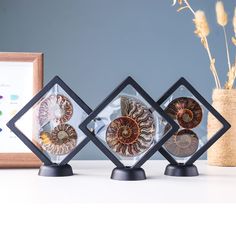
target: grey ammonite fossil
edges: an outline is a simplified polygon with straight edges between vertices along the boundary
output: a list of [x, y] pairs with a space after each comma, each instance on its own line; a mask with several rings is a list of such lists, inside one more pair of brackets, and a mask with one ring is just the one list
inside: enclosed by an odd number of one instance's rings
[[55, 95], [51, 95], [42, 101], [40, 104], [38, 114], [40, 127], [44, 125], [50, 121], [54, 121], [60, 124], [65, 123], [70, 120], [73, 114], [73, 106], [69, 99], [66, 96], [59, 94]]
[[64, 155], [69, 153], [76, 147], [77, 141], [77, 135], [76, 131], [71, 125], [67, 124], [60, 124], [53, 129], [51, 133], [44, 131], [43, 130], [40, 134], [40, 143], [43, 149], [49, 153], [53, 155]]
[[178, 121], [179, 125], [187, 129], [191, 129], [196, 127], [201, 123], [203, 114], [202, 109], [198, 102], [193, 99], [194, 98], [186, 97], [179, 97], [170, 102], [165, 111], [172, 118]]
[[194, 131], [187, 129], [181, 129], [173, 135], [165, 142], [164, 146], [169, 153], [177, 157], [187, 157], [192, 155], [197, 151], [199, 144], [199, 139], [197, 135]]
[[126, 96], [122, 96], [120, 99], [121, 111], [122, 116], [115, 119], [110, 123], [106, 131], [106, 141], [109, 147], [115, 152], [124, 157], [133, 157], [141, 154], [149, 148], [153, 142], [155, 134], [156, 128], [155, 123], [155, 119], [152, 113], [145, 104], [138, 100], [138, 99]]

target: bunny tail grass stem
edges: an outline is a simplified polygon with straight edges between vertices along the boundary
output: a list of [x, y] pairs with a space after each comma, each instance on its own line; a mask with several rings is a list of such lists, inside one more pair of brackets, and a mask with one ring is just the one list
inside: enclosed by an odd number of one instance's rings
[[206, 46], [206, 50], [210, 61], [210, 68], [212, 72], [216, 85], [216, 86], [219, 90], [221, 87], [220, 81], [215, 67], [215, 63], [213, 57], [212, 57], [208, 42], [207, 38], [205, 37]]
[[229, 51], [228, 43], [226, 31], [224, 25], [223, 27], [224, 36], [225, 40], [226, 52], [227, 59], [229, 70], [231, 69], [231, 65]]
[[195, 17], [195, 11], [193, 9], [190, 5], [188, 1], [189, 0], [184, 0], [184, 1], [186, 5], [193, 14]]

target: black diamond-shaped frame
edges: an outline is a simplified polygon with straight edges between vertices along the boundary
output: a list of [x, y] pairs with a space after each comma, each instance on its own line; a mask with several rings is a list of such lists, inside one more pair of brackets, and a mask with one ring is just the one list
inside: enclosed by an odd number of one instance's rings
[[[185, 165], [191, 165], [208, 149], [228, 130], [231, 126], [221, 115], [218, 111], [216, 111], [194, 87], [184, 78], [182, 77], [175, 83], [165, 92], [163, 96], [161, 96], [157, 103], [160, 106], [182, 85], [187, 89], [195, 96], [216, 119], [222, 124], [222, 128], [216, 132], [216, 134], [209, 139], [204, 145], [185, 162]], [[170, 163], [175, 165], [179, 163], [162, 147], [158, 150]]]
[[153, 109], [169, 123], [172, 129], [164, 135], [153, 147], [149, 149], [147, 153], [138, 161], [132, 166], [129, 168], [138, 168], [142, 166], [161, 146], [163, 144], [179, 129], [179, 126], [167, 115], [165, 113], [156, 103], [143, 89], [132, 77], [128, 77], [108, 95], [102, 103], [92, 112], [90, 114], [80, 125], [79, 127], [104, 154], [118, 167], [125, 167], [123, 163], [100, 141], [93, 132], [88, 129], [87, 125], [106, 107], [113, 99], [119, 95], [126, 86], [130, 85], [150, 104]]
[[[8, 128], [30, 149], [45, 165], [52, 165], [53, 163], [33, 142], [18, 129], [15, 125], [16, 122], [28, 111], [50, 90], [54, 85], [58, 84], [78, 105], [79, 106], [88, 114], [92, 111], [85, 102], [74, 93], [58, 76], [56, 76], [37, 94], [7, 123]], [[70, 153], [58, 164], [59, 166], [67, 164], [89, 141], [89, 137], [85, 137], [85, 138], [79, 145], [75, 147], [71, 153]]]

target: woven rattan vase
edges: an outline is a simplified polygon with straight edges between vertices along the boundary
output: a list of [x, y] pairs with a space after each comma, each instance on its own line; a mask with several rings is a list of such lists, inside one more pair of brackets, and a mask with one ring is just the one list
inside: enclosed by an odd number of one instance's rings
[[[210, 165], [230, 167], [236, 166], [236, 89], [229, 90], [223, 89], [215, 89], [213, 92], [212, 99], [213, 103], [212, 104], [215, 109], [231, 124], [231, 128], [208, 150], [208, 164]], [[221, 128], [221, 124], [210, 114], [208, 116], [208, 139]]]

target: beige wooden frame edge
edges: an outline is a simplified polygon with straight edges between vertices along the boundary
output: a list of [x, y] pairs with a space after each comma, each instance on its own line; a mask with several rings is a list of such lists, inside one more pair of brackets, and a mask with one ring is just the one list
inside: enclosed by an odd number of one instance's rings
[[[32, 62], [33, 64], [33, 95], [37, 94], [42, 88], [43, 86], [43, 53], [19, 52], [0, 52], [0, 61], [24, 62]], [[41, 163], [37, 157], [32, 153], [28, 153], [0, 153], [0, 168], [35, 168], [40, 167]]]

